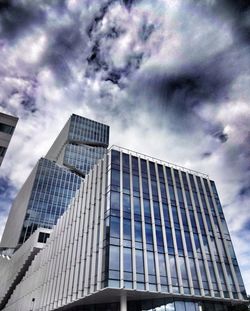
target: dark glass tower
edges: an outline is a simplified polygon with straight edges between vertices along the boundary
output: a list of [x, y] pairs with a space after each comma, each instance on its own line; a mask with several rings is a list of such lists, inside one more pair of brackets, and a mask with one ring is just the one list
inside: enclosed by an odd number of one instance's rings
[[85, 176], [97, 161], [104, 156], [109, 142], [109, 126], [93, 121], [80, 116], [73, 114], [67, 122], [45, 157], [40, 159], [19, 192], [12, 206], [4, 232], [1, 243], [1, 247], [9, 247], [13, 248], [20, 244], [24, 243], [35, 230], [40, 227], [51, 228], [56, 223], [58, 218], [66, 209], [71, 199], [75, 194]]

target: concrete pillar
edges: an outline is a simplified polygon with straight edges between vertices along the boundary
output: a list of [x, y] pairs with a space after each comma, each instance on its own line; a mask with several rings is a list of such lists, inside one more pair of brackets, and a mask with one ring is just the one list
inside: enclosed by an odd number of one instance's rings
[[126, 294], [122, 294], [124, 295], [121, 295], [120, 300], [120, 311], [127, 311], [127, 298]]

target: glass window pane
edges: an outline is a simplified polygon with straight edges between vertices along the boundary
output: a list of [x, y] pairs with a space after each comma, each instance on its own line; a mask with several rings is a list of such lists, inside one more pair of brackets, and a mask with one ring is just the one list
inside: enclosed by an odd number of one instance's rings
[[143, 251], [139, 250], [136, 249], [136, 269], [137, 273], [144, 273], [144, 264], [143, 255]]
[[123, 248], [124, 260], [124, 271], [128, 271], [131, 272], [132, 270], [132, 258], [131, 249], [129, 248]]
[[142, 226], [141, 222], [136, 222], [134, 223], [135, 225], [135, 240], [138, 241], [142, 241]]
[[111, 209], [121, 210], [120, 209], [120, 194], [117, 192], [111, 192]]
[[148, 274], [153, 274], [154, 276], [155, 272], [155, 267], [154, 256], [153, 252], [147, 252], [148, 266]]
[[119, 188], [120, 184], [120, 171], [113, 169], [112, 168], [111, 175], [111, 184], [115, 186], [118, 186]]
[[123, 229], [124, 239], [129, 240], [131, 240], [131, 220], [129, 219], [124, 219], [123, 221], [123, 225], [124, 231]]
[[120, 248], [117, 246], [110, 245], [110, 246], [109, 250], [110, 248], [109, 261], [109, 268], [113, 270], [119, 270], [120, 266], [119, 264], [120, 262], [120, 253], [119, 255]]
[[123, 194], [123, 211], [124, 211], [128, 213], [132, 212], [131, 211], [130, 198], [130, 196], [126, 194], [125, 194]]
[[110, 236], [112, 237], [119, 238], [120, 236], [120, 219], [117, 217], [111, 217], [110, 224]]
[[134, 213], [138, 215], [141, 215], [140, 199], [141, 198], [137, 197], [133, 196], [135, 197], [133, 197], [134, 203]]

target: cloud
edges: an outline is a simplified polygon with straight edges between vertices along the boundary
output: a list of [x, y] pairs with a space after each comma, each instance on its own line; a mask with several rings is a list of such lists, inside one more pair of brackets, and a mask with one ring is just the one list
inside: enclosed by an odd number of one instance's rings
[[0, 57], [5, 61], [0, 63], [0, 111], [18, 115], [20, 119], [0, 172], [4, 187], [11, 190], [6, 196], [1, 206], [1, 219], [5, 220], [10, 201], [27, 176], [38, 159], [45, 154], [71, 113], [77, 113], [111, 125], [111, 142], [132, 149], [194, 169], [206, 172], [216, 181], [240, 262], [246, 279], [250, 272], [250, 267], [246, 260], [249, 249], [244, 233], [249, 232], [249, 162], [250, 156], [249, 143], [250, 101], [249, 43], [247, 18], [249, 13], [248, 1], [184, 0], [92, 1], [88, 0], [42, 1], [12, 0], [0, 5]]

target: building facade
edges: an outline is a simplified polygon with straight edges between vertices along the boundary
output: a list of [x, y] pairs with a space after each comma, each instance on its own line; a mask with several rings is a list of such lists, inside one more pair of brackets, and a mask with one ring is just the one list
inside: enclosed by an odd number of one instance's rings
[[85, 176], [97, 161], [98, 159], [102, 158], [108, 146], [109, 140], [109, 126], [73, 114], [69, 119], [45, 157], [39, 160], [13, 202], [1, 242], [1, 248], [14, 248], [25, 242], [38, 227], [49, 228], [56, 224], [58, 217], [64, 213], [71, 199], [75, 194]]
[[0, 112], [0, 166], [1, 166], [3, 159], [5, 155], [10, 142], [12, 136], [14, 132], [16, 125], [18, 121], [18, 118], [15, 117], [10, 115], [5, 114]]
[[21, 281], [17, 284], [5, 305], [4, 310], [34, 310], [45, 311], [49, 310], [142, 311], [185, 311], [222, 311], [237, 310], [237, 306], [246, 304], [246, 293], [214, 181], [206, 175], [117, 147], [112, 147], [85, 177], [67, 209], [53, 228], [45, 246], [35, 257]]

